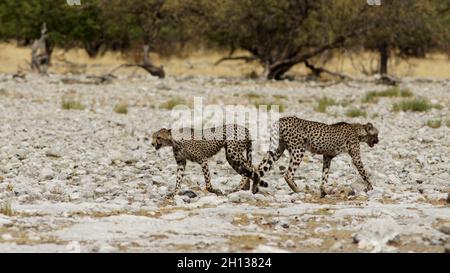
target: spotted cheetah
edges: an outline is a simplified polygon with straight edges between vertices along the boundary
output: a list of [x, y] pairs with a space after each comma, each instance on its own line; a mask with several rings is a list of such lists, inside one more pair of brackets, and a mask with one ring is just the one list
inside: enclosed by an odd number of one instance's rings
[[[216, 154], [223, 148], [225, 148], [226, 158], [229, 163], [236, 172], [243, 176], [243, 178], [238, 188], [244, 188], [249, 181], [248, 178], [254, 180], [253, 184], [260, 183], [258, 172], [252, 165], [252, 143], [248, 128], [233, 124], [224, 126], [200, 130], [195, 130], [191, 128], [185, 128], [174, 130], [163, 128], [156, 132], [152, 136], [152, 144], [157, 150], [164, 146], [171, 146], [178, 166], [175, 190], [170, 196], [177, 194], [180, 188], [181, 181], [182, 181], [187, 160], [195, 162], [201, 165], [206, 185], [206, 189], [210, 192], [222, 195], [222, 191], [212, 188], [211, 181], [207, 160]], [[260, 186], [267, 186], [266, 182]], [[246, 158], [244, 158], [244, 152], [246, 152]]]
[[294, 173], [299, 166], [306, 150], [316, 154], [323, 154], [323, 160], [322, 182], [320, 187], [321, 191], [321, 198], [326, 195], [325, 185], [327, 182], [331, 161], [333, 158], [341, 153], [346, 152], [351, 156], [352, 162], [362, 177], [366, 185], [366, 192], [372, 189], [372, 186], [362, 163], [360, 153], [360, 142], [365, 142], [371, 147], [378, 143], [378, 130], [370, 123], [365, 124], [340, 122], [330, 125], [312, 121], [304, 120], [294, 116], [282, 118], [273, 125], [271, 131], [271, 136], [270, 147], [268, 152], [259, 166], [258, 165], [259, 176], [263, 177], [266, 172], [270, 170], [274, 162], [278, 160], [286, 149], [289, 151], [290, 157], [289, 167], [284, 176], [285, 180], [294, 192], [300, 192], [294, 181]]

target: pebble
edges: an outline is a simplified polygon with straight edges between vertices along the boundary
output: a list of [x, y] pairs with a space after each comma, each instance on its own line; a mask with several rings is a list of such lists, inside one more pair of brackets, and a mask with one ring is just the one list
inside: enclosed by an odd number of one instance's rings
[[40, 173], [41, 178], [46, 179], [44, 180], [49, 180], [53, 179], [54, 175], [54, 173], [52, 169], [48, 168], [45, 168], [41, 170], [41, 175]]

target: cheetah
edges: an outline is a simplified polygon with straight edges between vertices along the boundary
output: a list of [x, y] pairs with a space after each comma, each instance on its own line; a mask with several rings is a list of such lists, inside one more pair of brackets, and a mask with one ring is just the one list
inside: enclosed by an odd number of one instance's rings
[[[267, 186], [266, 182], [260, 183], [258, 172], [252, 165], [252, 143], [248, 129], [242, 126], [234, 124], [200, 130], [195, 130], [192, 128], [183, 128], [174, 130], [163, 128], [156, 132], [152, 136], [152, 144], [157, 150], [164, 146], [171, 146], [173, 149], [173, 153], [178, 166], [175, 190], [168, 196], [171, 197], [178, 193], [182, 181], [187, 160], [200, 164], [204, 177], [207, 190], [218, 195], [224, 195], [221, 191], [212, 187], [210, 174], [208, 166], [208, 159], [215, 155], [223, 148], [225, 148], [226, 158], [229, 163], [236, 172], [243, 176], [238, 188], [245, 188], [251, 178], [254, 182], [254, 188], [256, 183]], [[246, 152], [246, 158], [244, 158], [244, 152]]]
[[319, 154], [323, 155], [323, 159], [322, 182], [320, 187], [321, 193], [321, 197], [325, 197], [327, 193], [325, 189], [331, 162], [334, 157], [344, 152], [348, 153], [351, 157], [353, 164], [356, 168], [366, 184], [366, 192], [373, 189], [363, 165], [360, 154], [360, 142], [365, 142], [371, 147], [378, 143], [378, 130], [370, 123], [365, 124], [340, 122], [330, 125], [318, 122], [304, 120], [294, 116], [280, 118], [272, 127], [271, 132], [270, 149], [258, 167], [259, 176], [262, 178], [266, 172], [270, 170], [274, 162], [278, 160], [287, 148], [290, 155], [290, 159], [289, 166], [284, 176], [285, 180], [294, 192], [300, 192], [294, 181], [294, 173], [299, 166], [306, 150], [315, 154]]

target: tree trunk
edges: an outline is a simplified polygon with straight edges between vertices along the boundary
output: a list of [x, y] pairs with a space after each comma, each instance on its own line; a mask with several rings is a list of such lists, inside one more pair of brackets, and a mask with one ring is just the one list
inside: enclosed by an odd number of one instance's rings
[[147, 43], [143, 47], [143, 63], [142, 65], [138, 65], [141, 67], [151, 74], [151, 75], [156, 76], [160, 78], [164, 78], [165, 76], [165, 70], [164, 72], [163, 66], [158, 67], [154, 65], [153, 64], [149, 59], [150, 47]]
[[270, 80], [283, 80], [287, 77], [284, 76], [286, 72], [290, 70], [296, 63], [284, 63], [280, 64], [270, 65], [268, 68], [267, 79]]
[[385, 75], [388, 73], [388, 69], [389, 51], [389, 47], [387, 43], [388, 42], [383, 42], [381, 46], [379, 47], [380, 61], [380, 71], [379, 71], [381, 75]]
[[31, 70], [36, 70], [40, 73], [46, 73], [48, 66], [50, 63], [50, 59], [53, 48], [49, 44], [47, 37], [47, 30], [46, 23], [43, 23], [41, 30], [41, 37], [37, 40], [34, 41], [31, 47]]

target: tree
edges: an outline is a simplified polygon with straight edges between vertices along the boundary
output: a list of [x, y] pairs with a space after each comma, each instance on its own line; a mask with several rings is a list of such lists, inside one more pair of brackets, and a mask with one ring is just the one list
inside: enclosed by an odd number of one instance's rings
[[449, 12], [449, 3], [445, 1], [435, 0], [426, 1], [412, 0], [397, 1], [391, 0], [383, 0], [381, 6], [375, 7], [371, 10], [371, 14], [367, 16], [368, 21], [374, 22], [377, 26], [365, 32], [363, 44], [366, 48], [378, 52], [379, 56], [379, 73], [383, 75], [388, 73], [388, 64], [390, 57], [394, 54], [401, 57], [424, 57], [427, 52], [438, 49], [445, 50], [445, 47], [450, 43]]
[[343, 46], [348, 40], [359, 35], [371, 26], [364, 22], [364, 14], [368, 12], [369, 7], [364, 1], [346, 0], [341, 1], [311, 0], [288, 0], [284, 1], [266, 0], [244, 0], [240, 1], [226, 0], [205, 0], [201, 1], [193, 0], [186, 3], [186, 8], [192, 13], [193, 25], [202, 25], [196, 29], [203, 29], [205, 37], [214, 44], [220, 47], [229, 48], [232, 53], [238, 48], [247, 51], [250, 55], [229, 58], [233, 59], [258, 60], [264, 68], [264, 76], [268, 79], [283, 79], [286, 72], [290, 70], [294, 65], [306, 62], [311, 58], [332, 49]]
[[173, 52], [178, 48], [174, 45], [181, 40], [182, 35], [178, 27], [176, 14], [177, 1], [155, 0], [102, 0], [101, 7], [105, 15], [109, 19], [107, 22], [107, 36], [112, 37], [108, 45], [112, 49], [127, 50], [136, 45], [142, 47], [142, 62], [137, 64], [129, 64], [125, 66], [135, 65], [143, 68], [153, 75], [164, 78], [165, 74], [163, 66], [155, 66], [148, 55], [152, 52], [167, 54]]

